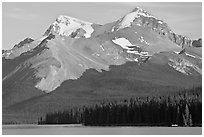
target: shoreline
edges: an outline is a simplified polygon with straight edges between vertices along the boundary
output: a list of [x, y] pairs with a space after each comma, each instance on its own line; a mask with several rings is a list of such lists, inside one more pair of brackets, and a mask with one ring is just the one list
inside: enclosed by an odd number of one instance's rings
[[8, 126], [2, 125], [2, 134], [5, 135], [90, 135], [118, 135], [201, 135], [202, 133], [202, 127], [150, 127], [146, 127], [142, 126], [142, 127], [122, 126], [101, 127], [97, 126], [83, 126], [75, 125], [71, 124], [73, 125], [39, 125], [41, 126], [35, 125], [31, 125], [29, 126], [25, 125], [15, 126], [17, 125]]

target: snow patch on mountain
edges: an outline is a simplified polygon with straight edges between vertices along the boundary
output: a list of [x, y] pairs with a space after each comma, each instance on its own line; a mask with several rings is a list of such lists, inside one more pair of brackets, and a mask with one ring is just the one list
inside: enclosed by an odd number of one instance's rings
[[138, 59], [142, 58], [146, 59], [150, 57], [151, 55], [148, 54], [148, 52], [142, 50], [139, 46], [131, 44], [130, 41], [125, 38], [118, 38], [114, 40], [112, 40], [115, 44], [119, 45], [124, 49], [125, 49], [127, 53], [131, 54], [136, 55], [136, 57], [130, 58], [127, 59], [129, 60], [138, 62]]
[[180, 52], [175, 51], [172, 51], [176, 54], [179, 54], [181, 52], [179, 51]]
[[[184, 50], [184, 54], [189, 57], [199, 59], [203, 59], [198, 57], [197, 57], [188, 53], [187, 54]], [[173, 51], [175, 54], [180, 54], [182, 51], [179, 52]]]
[[129, 42], [130, 41], [125, 38], [117, 38], [119, 39], [112, 40], [115, 44], [119, 45], [123, 48], [129, 50], [134, 49], [129, 47], [134, 46], [135, 46], [137, 45], [133, 45]]
[[[139, 46], [131, 44], [130, 41], [125, 38], [117, 38], [119, 39], [112, 40], [115, 44], [120, 45], [122, 48], [127, 49], [127, 53], [131, 53], [135, 54], [144, 55], [144, 56], [148, 55], [148, 52], [144, 51], [142, 51]], [[140, 51], [136, 50], [135, 48], [136, 48], [140, 49]], [[144, 39], [143, 42], [145, 41]]]
[[188, 56], [193, 58], [197, 58], [196, 57], [190, 54], [186, 53], [184, 53]]
[[158, 22], [159, 24], [163, 24], [163, 21], [159, 20]]

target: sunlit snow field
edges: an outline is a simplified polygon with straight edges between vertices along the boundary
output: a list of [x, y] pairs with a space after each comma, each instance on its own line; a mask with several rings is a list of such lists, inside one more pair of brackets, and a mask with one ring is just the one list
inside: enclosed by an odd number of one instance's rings
[[76, 135], [74, 134], [81, 135], [86, 134], [99, 135], [115, 135], [113, 134], [120, 135], [133, 134], [138, 135], [136, 134], [147, 135], [201, 135], [202, 133], [202, 127], [93, 127], [77, 125], [3, 125], [2, 130], [2, 134], [5, 135], [17, 135], [21, 134], [28, 135], [64, 135], [69, 134]]

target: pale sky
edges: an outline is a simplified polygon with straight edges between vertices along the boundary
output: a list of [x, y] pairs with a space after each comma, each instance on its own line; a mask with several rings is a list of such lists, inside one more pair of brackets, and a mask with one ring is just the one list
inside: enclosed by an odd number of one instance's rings
[[58, 15], [65, 15], [75, 17], [79, 19], [94, 23], [103, 24], [115, 21], [122, 17], [126, 14], [131, 11], [138, 6], [142, 8], [156, 17], [166, 22], [169, 26], [175, 33], [184, 35], [194, 39], [196, 39], [202, 36], [202, 3], [176, 3], [147, 2], [143, 3], [134, 2], [136, 3], [129, 2], [125, 3], [107, 2], [86, 2], [84, 3], [80, 2], [72, 3], [74, 2], [61, 3], [63, 2], [57, 3], [52, 2], [46, 3], [30, 3], [32, 2], [24, 3], [21, 2], [17, 3], [5, 3], [5, 1], [2, 5], [2, 49], [10, 49], [16, 44], [28, 37], [35, 39], [43, 35], [43, 34], [51, 24], [55, 20]]

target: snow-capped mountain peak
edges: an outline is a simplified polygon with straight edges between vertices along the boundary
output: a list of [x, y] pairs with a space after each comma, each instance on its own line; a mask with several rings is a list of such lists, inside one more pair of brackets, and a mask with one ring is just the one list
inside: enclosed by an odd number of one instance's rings
[[118, 31], [122, 29], [130, 28], [134, 27], [136, 31], [138, 29], [136, 28], [145, 27], [150, 28], [152, 31], [156, 33], [163, 38], [167, 38], [168, 39], [179, 46], [184, 47], [188, 47], [192, 46], [192, 40], [189, 38], [185, 36], [179, 35], [173, 32], [169, 27], [166, 22], [157, 18], [151, 14], [141, 8], [137, 7], [130, 12], [117, 21], [112, 27], [111, 31]]
[[[156, 18], [150, 14], [146, 11], [138, 7], [137, 7], [129, 13], [123, 17], [118, 25], [118, 30], [121, 29], [128, 27], [130, 27], [132, 22], [135, 22], [133, 21], [137, 18], [140, 18], [141, 16], [145, 17], [149, 17], [147, 18], [151, 17], [155, 19], [158, 19]], [[163, 21], [160, 21], [160, 23], [163, 23]]]
[[74, 22], [75, 22], [82, 25], [82, 26], [87, 25], [91, 25], [92, 23], [78, 19], [70, 16], [63, 15], [59, 15], [56, 20], [58, 23], [69, 23], [67, 24], [71, 23], [70, 24]]
[[94, 30], [91, 25], [93, 24], [91, 23], [86, 21], [80, 20], [76, 18], [68, 16], [63, 15], [59, 15], [61, 16], [58, 16], [56, 20], [52, 23], [51, 28], [52, 33], [53, 33], [63, 36], [68, 36], [75, 37], [78, 33], [79, 35], [84, 37], [89, 38]]
[[[138, 17], [139, 16], [141, 15], [144, 16], [149, 17], [153, 17], [153, 16], [146, 11], [139, 7], [137, 7], [130, 12], [131, 13], [136, 13]], [[155, 18], [156, 17], [154, 17], [154, 18]]]

